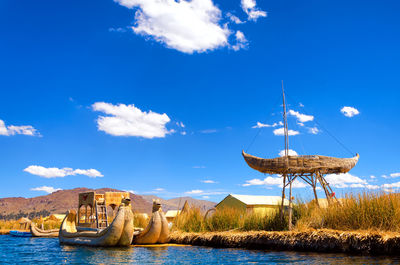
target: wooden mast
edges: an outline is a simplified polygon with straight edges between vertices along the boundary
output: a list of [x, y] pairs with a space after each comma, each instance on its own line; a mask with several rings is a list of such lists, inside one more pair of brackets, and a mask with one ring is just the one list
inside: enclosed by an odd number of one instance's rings
[[[289, 230], [292, 230], [292, 187], [293, 177], [289, 174], [284, 173], [282, 177], [283, 177], [282, 201], [281, 206], [281, 218], [283, 218], [283, 214], [284, 204], [285, 193], [286, 179], [288, 180], [289, 188], [289, 219], [288, 223], [289, 227]], [[288, 169], [289, 165], [288, 161], [289, 151], [289, 141], [288, 128], [287, 119], [286, 106], [284, 88], [283, 83], [283, 79], [282, 82], [282, 86], [283, 108], [284, 131], [285, 150], [284, 152], [286, 160], [286, 166]]]

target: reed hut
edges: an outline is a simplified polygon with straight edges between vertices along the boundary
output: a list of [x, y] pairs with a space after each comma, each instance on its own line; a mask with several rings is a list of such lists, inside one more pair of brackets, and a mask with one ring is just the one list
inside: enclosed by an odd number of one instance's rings
[[[254, 213], [263, 215], [267, 215], [279, 210], [280, 205], [282, 200], [280, 196], [266, 196], [246, 195], [230, 194], [216, 205], [215, 209], [220, 210], [224, 208], [232, 208], [244, 211], [248, 213]], [[286, 198], [284, 201], [284, 206], [286, 209], [289, 205], [289, 202]]]
[[170, 210], [166, 212], [165, 216], [168, 222], [170, 223], [174, 221], [174, 219], [182, 212], [179, 210]]

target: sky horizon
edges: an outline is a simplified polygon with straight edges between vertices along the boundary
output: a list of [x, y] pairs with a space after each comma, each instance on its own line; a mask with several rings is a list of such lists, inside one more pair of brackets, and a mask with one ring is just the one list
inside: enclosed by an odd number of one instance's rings
[[[271, 158], [281, 155], [284, 144], [282, 133], [282, 106], [281, 83], [283, 79], [286, 94], [291, 155], [317, 154], [345, 158], [360, 154], [359, 163], [347, 174], [326, 176], [338, 197], [347, 192], [396, 192], [400, 189], [399, 120], [397, 113], [399, 104], [400, 21], [397, 14], [400, 4], [395, 1], [339, 1], [327, 3], [315, 0], [304, 2], [293, 1], [217, 0], [152, 0], [50, 1], [28, 2], [5, 0], [0, 5], [1, 58], [0, 69], [0, 162], [0, 197], [33, 197], [47, 194], [56, 190], [80, 187], [121, 189], [140, 194], [151, 194], [164, 198], [186, 196], [218, 202], [230, 193], [252, 195], [281, 195], [281, 177], [262, 174], [248, 167], [241, 154], [242, 150], [256, 156]], [[312, 190], [302, 182], [297, 182], [293, 191], [296, 198], [312, 199]]]

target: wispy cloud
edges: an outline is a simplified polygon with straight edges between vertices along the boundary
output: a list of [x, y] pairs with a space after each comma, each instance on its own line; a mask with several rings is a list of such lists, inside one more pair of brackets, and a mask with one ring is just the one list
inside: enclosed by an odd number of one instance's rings
[[288, 113], [288, 114], [297, 118], [298, 122], [303, 123], [307, 122], [312, 121], [314, 120], [314, 116], [310, 115], [303, 114], [299, 112], [293, 110], [289, 110]]
[[43, 191], [50, 194], [51, 193], [61, 190], [60, 188], [56, 188], [48, 186], [40, 186], [42, 187], [31, 188], [32, 191]]
[[[277, 128], [279, 129], [275, 129], [273, 132], [273, 134], [279, 136], [283, 136], [284, 134], [284, 128]], [[294, 136], [299, 134], [299, 131], [293, 130], [288, 130], [288, 135], [290, 136]]]
[[233, 50], [237, 51], [241, 49], [244, 49], [248, 47], [248, 41], [242, 32], [238, 30], [235, 35], [236, 43], [236, 44], [231, 46]]
[[201, 130], [200, 133], [207, 134], [215, 133], [219, 131], [215, 129], [204, 129], [206, 130]]
[[229, 12], [225, 15], [234, 23], [237, 24], [242, 24], [246, 22], [241, 21], [238, 17]]
[[356, 108], [348, 106], [345, 106], [340, 110], [343, 115], [350, 118], [354, 116], [359, 115], [360, 113]]
[[85, 175], [92, 178], [100, 177], [104, 177], [103, 176], [98, 170], [94, 169], [88, 169], [84, 170], [82, 169], [62, 168], [55, 168], [57, 167], [47, 168], [43, 167], [43, 166], [32, 165], [22, 170], [29, 173], [33, 175], [35, 175], [46, 178], [52, 178], [63, 177], [71, 175]]
[[[275, 177], [269, 176], [263, 179], [254, 178], [256, 179], [247, 180], [245, 184], [242, 184], [243, 187], [254, 186], [273, 186], [282, 187], [283, 185], [283, 181], [282, 177], [278, 176]], [[296, 179], [293, 183], [292, 187], [295, 188], [303, 188], [307, 186], [308, 185], [303, 182], [301, 182]]]
[[201, 165], [199, 166], [193, 166], [193, 168], [198, 169], [202, 169], [207, 168], [205, 166]]
[[191, 195], [196, 194], [196, 195], [201, 194], [205, 191], [202, 190], [197, 189], [193, 190], [185, 192], [185, 194]]
[[4, 121], [2, 120], [0, 120], [0, 135], [7, 136], [20, 135], [37, 136], [41, 136], [37, 130], [33, 127], [30, 125], [26, 125], [20, 126], [10, 125], [6, 126]]
[[98, 130], [106, 132], [108, 134], [115, 136], [130, 136], [141, 137], [150, 139], [155, 138], [164, 138], [166, 135], [174, 132], [174, 130], [167, 130], [166, 125], [170, 120], [167, 114], [159, 114], [151, 111], [145, 112], [134, 106], [133, 104], [129, 105], [121, 104], [115, 105], [103, 102], [97, 102], [92, 105], [93, 110], [102, 112], [110, 116], [98, 116], [97, 122]]
[[209, 180], [203, 180], [200, 182], [208, 184], [213, 184], [218, 183], [212, 180], [207, 179]]
[[271, 124], [264, 124], [260, 122], [256, 122], [258, 123], [254, 126], [251, 127], [253, 128], [257, 128], [272, 127], [283, 126], [283, 124], [280, 120], [280, 122]]
[[254, 0], [241, 0], [241, 4], [242, 8], [248, 16], [248, 19], [254, 21], [258, 21], [256, 20], [260, 17], [266, 17], [267, 15], [267, 13], [266, 12], [261, 10], [256, 7], [256, 1]]
[[109, 27], [109, 32], [115, 32], [124, 33], [128, 31], [126, 30], [128, 29], [119, 27], [115, 28], [111, 27], [110, 29]]
[[198, 196], [209, 196], [225, 194], [227, 193], [226, 191], [218, 190], [209, 190], [193, 189], [194, 190], [187, 191], [184, 193], [185, 195]]
[[388, 175], [383, 175], [380, 177], [387, 179], [391, 178], [395, 178], [400, 177], [400, 173], [392, 173]]
[[[325, 178], [329, 184], [333, 187], [340, 188], [346, 188], [350, 187], [351, 184], [362, 184], [364, 186], [368, 185], [368, 182], [365, 180], [353, 175], [349, 173], [344, 173], [342, 174], [329, 174], [325, 176]], [[354, 185], [352, 186], [355, 187]]]
[[319, 133], [320, 132], [318, 128], [316, 127], [311, 127], [313, 128], [308, 128], [309, 133], [314, 134], [314, 135]]

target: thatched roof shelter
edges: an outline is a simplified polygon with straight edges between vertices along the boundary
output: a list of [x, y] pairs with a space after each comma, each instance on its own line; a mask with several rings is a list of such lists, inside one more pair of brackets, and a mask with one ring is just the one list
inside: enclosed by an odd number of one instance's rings
[[31, 220], [27, 218], [23, 217], [19, 219], [18, 222], [20, 225], [23, 224], [27, 224], [31, 223]]

